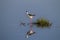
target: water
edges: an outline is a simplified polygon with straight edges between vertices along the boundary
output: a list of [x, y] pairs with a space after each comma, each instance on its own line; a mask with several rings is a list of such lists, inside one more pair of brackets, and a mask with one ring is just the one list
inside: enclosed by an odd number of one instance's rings
[[[60, 0], [2, 0], [0, 3], [1, 3], [0, 8], [1, 8], [0, 17], [0, 39], [2, 40], [60, 40], [60, 17], [59, 19], [60, 15]], [[34, 21], [39, 18], [43, 17], [50, 20], [53, 24], [50, 29], [46, 28], [42, 29], [40, 28], [36, 28], [34, 25], [33, 30], [37, 33], [33, 35], [29, 38], [27, 39], [25, 37], [26, 33], [29, 29], [29, 26], [25, 26], [25, 27], [19, 25], [20, 21], [22, 21], [26, 23], [29, 23], [29, 18], [27, 17], [25, 11], [28, 10], [35, 14], [36, 15], [33, 19], [33, 21]]]

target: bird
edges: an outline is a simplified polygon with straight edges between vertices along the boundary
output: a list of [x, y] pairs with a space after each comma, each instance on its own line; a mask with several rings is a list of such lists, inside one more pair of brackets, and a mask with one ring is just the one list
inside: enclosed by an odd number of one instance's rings
[[36, 15], [34, 14], [29, 14], [27, 10], [26, 12], [29, 18], [34, 18], [32, 17]]

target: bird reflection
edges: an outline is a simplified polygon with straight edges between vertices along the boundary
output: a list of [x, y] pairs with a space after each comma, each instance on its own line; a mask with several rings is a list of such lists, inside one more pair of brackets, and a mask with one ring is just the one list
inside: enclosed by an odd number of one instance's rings
[[26, 38], [27, 38], [32, 35], [36, 33], [32, 30], [29, 30], [26, 34]]

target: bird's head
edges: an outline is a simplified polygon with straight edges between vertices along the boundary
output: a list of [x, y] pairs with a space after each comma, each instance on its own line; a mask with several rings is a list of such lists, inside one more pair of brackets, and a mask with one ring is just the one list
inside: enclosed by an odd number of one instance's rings
[[28, 12], [27, 10], [26, 12]]
[[25, 12], [28, 14], [28, 11]]

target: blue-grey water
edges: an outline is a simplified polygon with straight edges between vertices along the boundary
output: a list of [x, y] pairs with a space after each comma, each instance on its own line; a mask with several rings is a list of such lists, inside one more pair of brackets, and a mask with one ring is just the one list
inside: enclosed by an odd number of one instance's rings
[[[60, 40], [60, 0], [0, 0], [0, 40]], [[35, 14], [36, 15], [33, 19], [34, 22], [37, 18], [39, 18], [43, 17], [51, 21], [53, 24], [51, 27], [52, 28], [47, 29], [49, 28], [45, 28], [43, 29], [34, 27], [33, 30], [37, 33], [33, 35], [29, 38], [28, 39], [26, 38], [25, 37], [26, 32], [29, 30], [29, 26], [24, 26], [26, 27], [22, 26], [19, 25], [22, 20], [23, 22], [28, 23], [29, 22], [29, 18], [26, 16], [26, 12], [25, 11], [27, 10]]]

